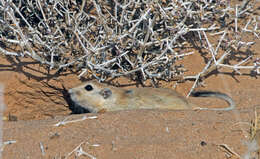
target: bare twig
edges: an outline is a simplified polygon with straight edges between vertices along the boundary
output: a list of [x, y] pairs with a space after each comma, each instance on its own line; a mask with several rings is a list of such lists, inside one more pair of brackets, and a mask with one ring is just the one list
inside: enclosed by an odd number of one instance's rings
[[[66, 155], [65, 159], [66, 159], [74, 153], [76, 154], [76, 157], [78, 157], [82, 155], [86, 156], [92, 159], [96, 159], [97, 158], [92, 155], [84, 151], [82, 147], [83, 144], [90, 144], [87, 142], [82, 142], [74, 149], [72, 150], [74, 151], [72, 151]], [[96, 145], [95, 143], [95, 147], [98, 146], [100, 145]], [[93, 146], [92, 144], [91, 146]]]
[[77, 122], [86, 120], [87, 119], [96, 119], [97, 117], [98, 116], [86, 117], [88, 116], [84, 116], [80, 119], [72, 120], [71, 121], [67, 121], [68, 118], [65, 118], [63, 121], [59, 122], [53, 126], [59, 127], [57, 126], [65, 125], [65, 124]]

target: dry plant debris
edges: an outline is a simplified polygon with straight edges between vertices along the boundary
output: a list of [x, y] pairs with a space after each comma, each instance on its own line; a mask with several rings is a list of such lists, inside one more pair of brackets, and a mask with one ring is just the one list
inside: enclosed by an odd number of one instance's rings
[[[87, 157], [92, 159], [96, 159], [97, 158], [92, 155], [84, 151], [82, 147], [84, 145], [89, 145], [89, 143], [87, 142], [83, 142], [81, 143], [72, 151], [66, 155], [65, 159], [69, 158], [71, 155], [75, 153], [75, 158], [77, 158], [83, 155], [83, 156], [87, 156]], [[97, 144], [93, 144], [95, 145], [90, 145], [96, 147], [101, 146]]]
[[230, 156], [234, 156], [233, 155], [240, 159], [242, 157], [234, 151], [226, 144], [221, 144], [217, 146], [227, 153], [229, 159], [230, 158], [232, 157]]
[[[55, 69], [59, 72], [67, 70], [75, 70], [79, 72], [79, 76], [93, 76], [101, 81], [122, 76], [126, 76], [133, 80], [139, 80], [144, 81], [148, 79], [156, 80], [186, 80], [191, 79], [197, 81], [214, 69], [221, 67], [229, 68], [239, 74], [241, 69], [249, 69], [254, 76], [259, 75], [260, 61], [250, 49], [259, 37], [258, 20], [259, 16], [254, 13], [255, 0], [245, 0], [238, 4], [231, 4], [231, 1], [215, 0], [192, 0], [188, 1], [178, 0], [151, 0], [147, 1], [141, 0], [50, 0], [43, 1], [37, 0], [0, 0], [0, 52], [5, 55], [14, 56], [18, 58], [32, 58], [41, 63], [48, 69]], [[199, 52], [204, 53], [207, 63], [204, 69], [197, 75], [184, 77], [185, 67], [181, 62], [184, 57]]]
[[243, 159], [259, 159], [260, 157], [260, 127], [259, 123], [260, 119], [255, 109], [255, 117], [253, 121], [251, 121], [249, 132], [250, 136], [249, 139], [250, 140], [245, 143], [247, 147], [247, 152], [244, 154]]
[[64, 125], [70, 123], [78, 122], [83, 121], [87, 119], [95, 119], [99, 118], [96, 116], [86, 117], [88, 116], [84, 116], [80, 119], [77, 119], [68, 121], [66, 120], [70, 117], [65, 118], [63, 121], [59, 122], [53, 126], [55, 126], [58, 127], [62, 125]]
[[225, 151], [230, 157], [234, 155], [235, 156], [240, 159], [259, 159], [260, 157], [260, 126], [259, 124], [260, 118], [257, 113], [255, 108], [255, 113], [254, 118], [249, 125], [250, 125], [249, 132], [249, 139], [246, 141], [244, 143], [246, 147], [246, 152], [241, 156], [230, 148], [228, 145], [224, 144], [222, 144], [218, 145], [218, 147]]

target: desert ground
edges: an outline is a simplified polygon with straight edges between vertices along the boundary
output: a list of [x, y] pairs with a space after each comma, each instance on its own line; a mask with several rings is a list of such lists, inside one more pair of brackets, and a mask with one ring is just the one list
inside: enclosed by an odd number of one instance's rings
[[[229, 69], [220, 68], [211, 72], [197, 89], [222, 92], [228, 94], [236, 103], [236, 109], [231, 111], [189, 110], [170, 111], [166, 110], [140, 110], [108, 112], [97, 114], [92, 113], [82, 114], [71, 114], [67, 100], [68, 96], [64, 90], [71, 88], [82, 82], [75, 73], [69, 72], [58, 73], [54, 71], [47, 72], [39, 63], [27, 58], [19, 59], [9, 56], [0, 55], [0, 82], [4, 87], [4, 98], [5, 108], [3, 113], [2, 136], [2, 159], [35, 159], [39, 158], [56, 159], [71, 158], [102, 159], [172, 159], [177, 158], [184, 159], [253, 159], [248, 152], [256, 146], [250, 142], [250, 123], [256, 119], [255, 115], [260, 113], [260, 76], [252, 73], [248, 70], [241, 70], [241, 75]], [[206, 64], [201, 54], [196, 53], [184, 58], [183, 63], [187, 71], [185, 75], [195, 75], [203, 70]], [[194, 80], [176, 84], [176, 80], [169, 82], [160, 82], [160, 87], [171, 88], [186, 96], [194, 83]], [[206, 98], [194, 98], [190, 97], [187, 99], [201, 107], [224, 107], [228, 105], [224, 102], [218, 99]], [[141, 86], [127, 79], [120, 78], [114, 81], [130, 88]], [[252, 50], [260, 59], [260, 42], [258, 39]]]
[[[223, 159], [228, 158], [237, 158], [246, 154], [248, 150], [249, 133], [250, 123], [255, 117], [255, 113], [259, 112], [260, 86], [259, 76], [252, 76], [248, 70], [242, 70], [243, 75], [238, 75], [231, 70], [219, 69], [218, 72], [214, 71], [206, 78], [203, 84], [199, 89], [223, 92], [231, 96], [237, 105], [236, 110], [227, 112], [219, 111], [197, 111], [191, 110], [187, 111], [145, 110], [124, 111], [116, 112], [109, 112], [101, 114], [89, 114], [71, 115], [66, 99], [62, 85], [67, 89], [81, 83], [76, 74], [70, 73], [63, 73], [58, 76], [54, 73], [47, 73], [40, 67], [38, 63], [28, 60], [20, 61], [12, 57], [0, 57], [0, 82], [5, 86], [4, 95], [5, 109], [4, 113], [3, 136], [3, 142], [8, 143], [2, 149], [2, 154], [3, 158], [75, 158], [112, 158], [138, 159], [167, 158], [219, 158]], [[202, 107], [227, 106], [226, 102], [216, 99], [188, 98], [194, 103]], [[203, 68], [203, 60], [199, 54], [195, 54], [190, 56], [185, 60], [189, 61], [191, 57], [195, 63], [188, 62], [184, 63], [186, 67], [193, 70], [188, 73], [195, 74]], [[194, 81], [187, 81], [177, 85], [176, 90], [185, 96], [189, 91]], [[58, 126], [54, 125], [64, 120], [69, 121], [81, 119], [86, 116], [88, 118], [81, 121], [68, 123]], [[162, 82], [160, 87], [166, 87], [173, 88], [176, 82]], [[126, 79], [121, 79], [117, 81], [122, 84], [131, 83]], [[260, 46], [258, 45], [253, 49], [259, 55]], [[132, 82], [132, 87], [138, 86]], [[202, 65], [195, 65], [200, 62]]]

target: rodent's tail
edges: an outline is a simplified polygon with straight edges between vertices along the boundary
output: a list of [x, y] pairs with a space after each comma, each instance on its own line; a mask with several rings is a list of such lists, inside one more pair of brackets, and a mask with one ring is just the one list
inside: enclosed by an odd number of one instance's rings
[[232, 98], [227, 95], [223, 93], [218, 92], [204, 91], [195, 91], [197, 92], [193, 92], [192, 91], [191, 96], [196, 97], [214, 97], [222, 99], [226, 101], [229, 105], [229, 107], [223, 108], [200, 108], [198, 109], [205, 110], [211, 110], [222, 111], [226, 111], [233, 110], [236, 106], [235, 102], [232, 99]]

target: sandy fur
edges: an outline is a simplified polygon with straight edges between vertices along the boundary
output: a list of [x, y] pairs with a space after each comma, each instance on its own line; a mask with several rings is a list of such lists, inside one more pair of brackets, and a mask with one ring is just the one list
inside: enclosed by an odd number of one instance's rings
[[[109, 86], [105, 84], [101, 84], [96, 82], [86, 82], [69, 90], [69, 92], [73, 101], [82, 107], [89, 110], [90, 112], [111, 111], [123, 110], [138, 109], [165, 109], [176, 110], [193, 109], [195, 106], [187, 101], [186, 99], [175, 91], [171, 89], [165, 88], [136, 88], [128, 89], [120, 88]], [[103, 88], [108, 88], [112, 91], [112, 95], [106, 99], [99, 93]], [[94, 89], [90, 91], [86, 91], [84, 87], [87, 85], [91, 85]]]

